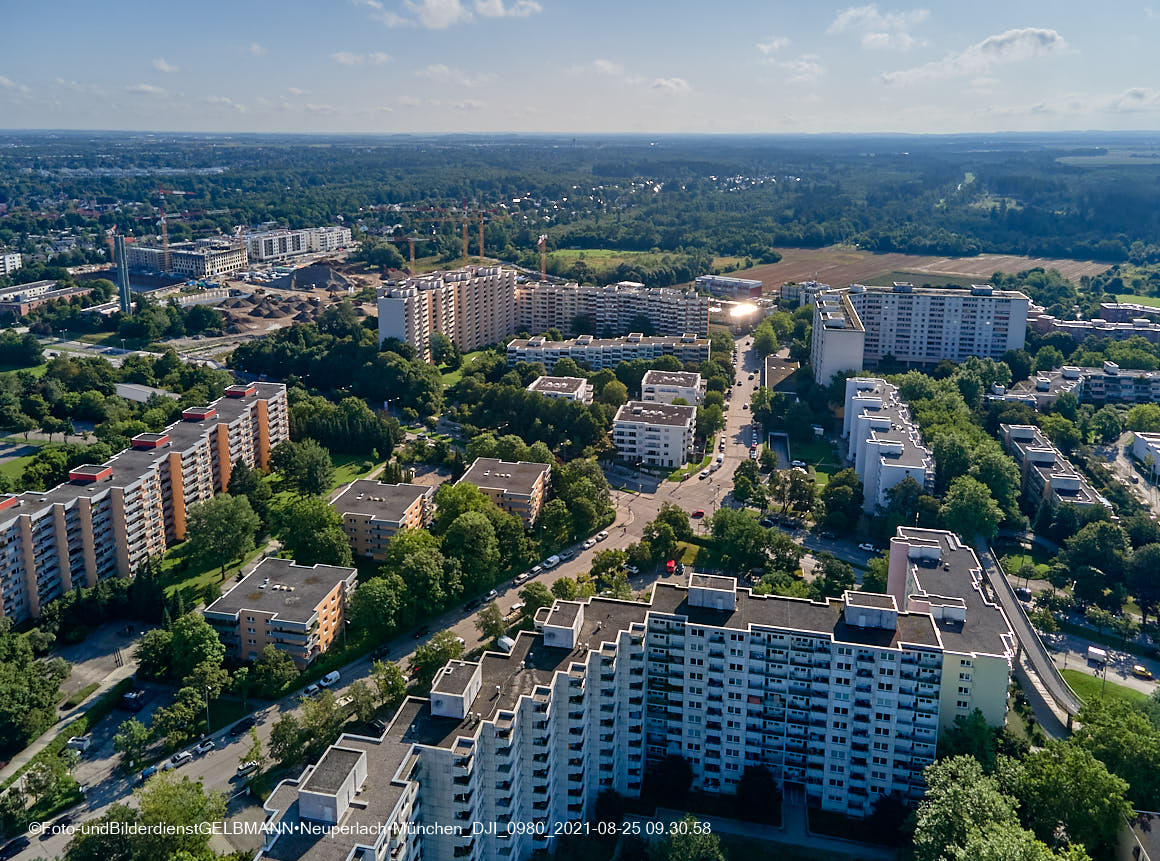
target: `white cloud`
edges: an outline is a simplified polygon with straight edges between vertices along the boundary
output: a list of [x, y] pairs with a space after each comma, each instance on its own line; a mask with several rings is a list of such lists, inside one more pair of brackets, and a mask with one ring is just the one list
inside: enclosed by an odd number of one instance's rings
[[622, 76], [625, 72], [623, 65], [617, 62], [599, 58], [592, 61], [591, 67], [598, 75], [605, 76]]
[[345, 51], [339, 51], [330, 55], [331, 60], [341, 65], [352, 66], [365, 64], [372, 65], [382, 65], [388, 63], [392, 60], [392, 56], [384, 52], [372, 52], [363, 54]]
[[166, 95], [166, 90], [161, 87], [151, 84], [143, 83], [129, 85], [124, 88], [126, 92], [152, 96], [162, 96]]
[[295, 87], [288, 87], [287, 92], [292, 95], [298, 97], [310, 94], [311, 90]]
[[251, 42], [246, 47], [247, 52], [254, 56], [262, 56], [267, 53], [267, 49], [259, 43], [255, 42]]
[[1069, 47], [1063, 37], [1055, 30], [1040, 28], [1020, 28], [991, 36], [959, 52], [950, 53], [941, 59], [914, 68], [882, 74], [883, 83], [904, 85], [965, 75], [983, 75], [998, 65], [1029, 60], [1061, 53]]
[[504, 0], [475, 0], [474, 7], [476, 12], [483, 17], [490, 18], [525, 18], [543, 11], [541, 4], [535, 0], [514, 0], [505, 6]]
[[1153, 7], [1149, 6], [1145, 6], [1144, 11], [1145, 17], [1151, 20], [1155, 20], [1160, 19], [1160, 12], [1157, 12]]
[[1153, 112], [1160, 111], [1160, 91], [1149, 87], [1132, 87], [1105, 101], [1104, 110], [1116, 113]]
[[472, 74], [460, 69], [443, 64], [432, 64], [418, 70], [413, 74], [440, 83], [448, 83], [466, 87], [476, 87], [484, 85], [493, 81], [496, 77], [489, 73]]
[[785, 37], [772, 37], [764, 42], [759, 42], [756, 46], [758, 50], [762, 55], [767, 56], [773, 55], [786, 47], [790, 44], [790, 40]]
[[434, 30], [445, 29], [455, 24], [464, 23], [472, 19], [472, 14], [463, 4], [460, 0], [405, 0], [404, 6], [419, 25], [425, 28]]
[[796, 58], [783, 60], [769, 60], [769, 64], [785, 72], [787, 83], [814, 83], [827, 72], [820, 62], [819, 56], [815, 54], [804, 54]]
[[479, 110], [485, 108], [485, 103], [479, 100], [473, 99], [466, 99], [455, 103], [451, 106], [456, 110], [462, 111]]
[[691, 92], [691, 87], [686, 79], [678, 77], [669, 77], [667, 78], [657, 78], [650, 84], [650, 89], [668, 94], [677, 95], [683, 95]]
[[226, 108], [241, 113], [247, 112], [245, 106], [240, 104], [225, 96], [207, 96], [202, 99], [203, 102], [212, 106]]
[[0, 75], [0, 88], [7, 90], [25, 94], [30, 92], [29, 88], [25, 85], [16, 82], [4, 75]]
[[104, 90], [96, 85], [57, 77], [53, 82], [58, 86], [72, 91], [89, 95], [100, 96], [105, 96]]
[[882, 13], [875, 2], [861, 6], [851, 6], [839, 12], [827, 29], [828, 34], [851, 32], [860, 33], [863, 47], [875, 49], [905, 50], [921, 42], [909, 33], [911, 28], [929, 18], [929, 10], [920, 8], [902, 12]]
[[163, 58], [155, 58], [152, 62], [152, 66], [156, 71], [164, 73], [175, 73], [180, 71], [180, 67], [168, 62]]

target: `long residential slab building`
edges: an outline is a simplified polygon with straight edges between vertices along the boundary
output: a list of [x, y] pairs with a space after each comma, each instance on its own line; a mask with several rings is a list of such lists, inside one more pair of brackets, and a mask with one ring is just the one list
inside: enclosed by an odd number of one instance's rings
[[[230, 239], [205, 239], [192, 242], [170, 244], [168, 251], [162, 247], [145, 243], [133, 243], [126, 246], [127, 264], [130, 269], [151, 272], [159, 272], [192, 278], [211, 278], [229, 274], [244, 269], [248, 262], [246, 244]], [[168, 267], [166, 267], [166, 254], [168, 254]]]
[[900, 399], [897, 387], [881, 379], [856, 377], [846, 380], [843, 422], [843, 435], [848, 441], [848, 456], [863, 484], [863, 510], [870, 513], [889, 504], [889, 490], [909, 477], [928, 492], [933, 488], [934, 462], [932, 453], [926, 446], [905, 402]]
[[110, 576], [131, 576], [147, 558], [164, 553], [169, 545], [185, 539], [187, 510], [193, 504], [210, 498], [228, 487], [232, 465], [240, 460], [251, 466], [266, 467], [271, 449], [290, 435], [285, 385], [261, 382], [228, 386], [223, 396], [207, 406], [185, 408], [180, 419], [160, 433], [142, 433], [132, 438], [131, 446], [104, 463], [71, 468], [68, 482], [46, 491], [31, 491], [0, 497], [0, 598], [5, 616], [16, 622], [39, 615], [44, 604], [74, 588], [93, 585]]
[[633, 333], [621, 338], [603, 339], [588, 335], [560, 341], [553, 341], [541, 336], [525, 339], [512, 339], [507, 346], [507, 359], [510, 366], [519, 362], [542, 363], [549, 372], [559, 359], [567, 357], [594, 370], [616, 367], [620, 362], [641, 359], [653, 359], [666, 355], [674, 356], [683, 363], [700, 363], [709, 360], [711, 341], [692, 333], [676, 336], [646, 336], [641, 333]]
[[436, 675], [429, 699], [407, 698], [381, 738], [344, 735], [296, 779], [282, 781], [266, 801], [267, 835], [260, 859], [391, 859], [395, 861], [519, 861], [554, 848], [559, 825], [591, 817], [599, 793], [609, 790], [637, 798], [646, 775], [672, 754], [688, 761], [695, 791], [732, 794], [747, 767], [765, 767], [780, 786], [799, 788], [822, 809], [860, 817], [870, 813], [879, 798], [895, 793], [912, 802], [924, 792], [923, 769], [934, 761], [939, 734], [977, 708], [992, 727], [1004, 724], [1015, 641], [1003, 610], [987, 595], [976, 555], [949, 532], [904, 528], [890, 541], [888, 594], [853, 592], [823, 602], [753, 594], [730, 577], [692, 573], [685, 585], [657, 583], [648, 604], [597, 597], [581, 602], [559, 600], [535, 614], [535, 631], [520, 631], [509, 654], [487, 652], [477, 661], [452, 661]]
[[302, 229], [271, 229], [243, 234], [250, 262], [267, 262], [287, 259], [304, 254], [333, 252], [350, 246], [352, 242], [351, 229], [341, 226], [326, 226]]
[[616, 337], [637, 328], [642, 320], [647, 321], [652, 331], [659, 335], [679, 335], [690, 332], [705, 336], [708, 332], [709, 312], [709, 297], [695, 291], [672, 288], [648, 288], [637, 282], [622, 281], [612, 285], [600, 286], [530, 282], [517, 285], [516, 295], [519, 329], [534, 333], [556, 329], [566, 334], [580, 335], [589, 332]]
[[987, 283], [966, 288], [922, 288], [906, 282], [895, 282], [891, 288], [853, 284], [842, 290], [821, 292], [816, 297], [811, 349], [816, 381], [827, 384], [837, 372], [875, 367], [888, 356], [908, 366], [930, 367], [945, 359], [958, 363], [971, 356], [1000, 359], [1006, 351], [1024, 347], [1030, 298], [1019, 291], [997, 290]]
[[1064, 502], [1079, 508], [1087, 508], [1101, 503], [1100, 498], [1079, 471], [1071, 464], [1038, 427], [1031, 425], [1000, 424], [1000, 437], [1004, 447], [1020, 467], [1022, 490], [1026, 507], [1033, 513], [1044, 501], [1053, 509]]

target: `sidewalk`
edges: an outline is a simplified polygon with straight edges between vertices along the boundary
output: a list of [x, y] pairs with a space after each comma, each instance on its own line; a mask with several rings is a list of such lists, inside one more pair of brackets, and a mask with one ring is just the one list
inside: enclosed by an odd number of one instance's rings
[[4, 782], [26, 765], [55, 738], [70, 723], [93, 706], [97, 699], [121, 681], [134, 675], [137, 668], [136, 662], [128, 659], [124, 665], [113, 670], [101, 682], [99, 687], [85, 700], [66, 715], [62, 717], [40, 736], [12, 758], [0, 771], [0, 783]]

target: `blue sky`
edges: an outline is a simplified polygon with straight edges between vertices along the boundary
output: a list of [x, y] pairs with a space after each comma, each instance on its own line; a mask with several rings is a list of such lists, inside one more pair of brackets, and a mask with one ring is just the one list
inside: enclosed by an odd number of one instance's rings
[[0, 127], [45, 128], [321, 132], [908, 132], [1160, 128], [1160, 68], [1153, 48], [1160, 40], [1160, 10], [1133, 2], [998, 0], [926, 4], [656, 0], [246, 0], [225, 2], [14, 0], [5, 11], [0, 41]]

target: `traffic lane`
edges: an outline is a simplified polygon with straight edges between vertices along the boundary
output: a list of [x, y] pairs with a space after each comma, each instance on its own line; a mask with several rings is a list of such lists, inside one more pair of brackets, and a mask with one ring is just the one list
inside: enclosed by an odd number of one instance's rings
[[1157, 681], [1141, 679], [1132, 674], [1132, 667], [1136, 665], [1144, 666], [1156, 676], [1160, 678], [1160, 661], [1140, 657], [1128, 652], [1114, 649], [1073, 634], [1058, 633], [1042, 638], [1051, 651], [1055, 664], [1062, 669], [1075, 669], [1095, 677], [1103, 677], [1102, 669], [1087, 661], [1087, 648], [1094, 645], [1108, 652], [1108, 680], [1151, 696], [1157, 688]]

